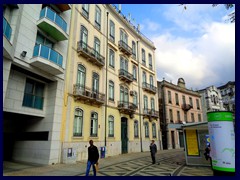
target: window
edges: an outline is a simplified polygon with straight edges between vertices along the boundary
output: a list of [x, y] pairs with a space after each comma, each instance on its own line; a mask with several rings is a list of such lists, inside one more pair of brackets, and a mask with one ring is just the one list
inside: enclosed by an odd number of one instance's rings
[[97, 73], [93, 73], [92, 82], [93, 82], [92, 87], [92, 91], [96, 93], [100, 92], [99, 91], [99, 75]]
[[179, 123], [181, 121], [180, 116], [180, 111], [177, 111], [177, 119]]
[[120, 69], [122, 69], [128, 72], [128, 60], [122, 56], [120, 56]]
[[173, 123], [173, 113], [172, 109], [169, 109], [169, 115], [170, 123]]
[[170, 103], [172, 103], [171, 95], [171, 91], [168, 91], [168, 103], [172, 104]]
[[183, 104], [186, 104], [186, 100], [184, 94], [182, 97]]
[[120, 41], [121, 41], [127, 45], [128, 45], [128, 37], [126, 33], [121, 29], [120, 32]]
[[82, 136], [83, 124], [83, 110], [82, 110], [78, 108], [76, 110], [75, 108], [74, 120], [73, 135], [74, 137], [78, 137]]
[[203, 121], [201, 119], [201, 114], [198, 114], [198, 122], [199, 122]]
[[149, 135], [149, 123], [147, 122], [145, 122], [145, 137], [147, 137], [148, 139]]
[[146, 82], [146, 78], [147, 80], [146, 76], [146, 72], [143, 71], [142, 77], [143, 79], [142, 80], [145, 85]]
[[109, 118], [108, 123], [109, 131], [108, 135], [109, 133], [109, 137], [114, 137], [114, 117], [110, 115]]
[[91, 123], [90, 136], [93, 137], [97, 137], [98, 123], [98, 114], [94, 112], [92, 112], [91, 115]]
[[152, 134], [153, 138], [156, 138], [156, 124], [154, 122], [152, 125]]
[[136, 119], [134, 122], [134, 136], [136, 139], [139, 135], [138, 134], [138, 121]]
[[114, 100], [114, 82], [113, 81], [109, 81], [109, 100], [115, 101]]
[[188, 113], [184, 112], [184, 121], [187, 122], [188, 121], [187, 118], [187, 114]]
[[83, 4], [82, 7], [82, 13], [88, 20], [89, 16], [89, 4]]
[[145, 67], [146, 64], [145, 51], [146, 50], [142, 49], [142, 63]]
[[148, 54], [149, 64], [149, 69], [153, 70], [152, 69], [152, 55], [150, 54]]
[[37, 37], [36, 40], [35, 45], [41, 44], [46, 46], [50, 48], [53, 48], [54, 44], [53, 42], [52, 42], [48, 39], [39, 33], [37, 33]]
[[196, 99], [197, 109], [200, 110], [200, 106], [199, 99]]
[[44, 84], [33, 80], [31, 79], [26, 79], [25, 89], [24, 94], [23, 102], [22, 105], [24, 106], [33, 108], [38, 109], [43, 109], [43, 105], [44, 99], [43, 95], [44, 93]]
[[110, 39], [113, 43], [115, 40], [115, 25], [113, 21], [111, 19], [110, 22]]
[[193, 107], [193, 104], [192, 97], [189, 97], [189, 102], [192, 107]]
[[133, 104], [137, 106], [138, 106], [138, 102], [137, 93], [138, 92], [134, 91], [133, 96]]
[[129, 102], [129, 100], [128, 89], [123, 87], [124, 86], [120, 86], [120, 102]]
[[132, 55], [133, 59], [136, 59], [136, 44], [133, 40], [132, 42]]
[[154, 84], [153, 77], [152, 75], [149, 76], [150, 84], [150, 88], [153, 88]]
[[80, 39], [81, 37], [80, 45], [84, 50], [84, 47], [86, 51], [87, 47], [88, 35], [88, 33], [87, 29], [83, 26], [81, 26], [81, 30]]
[[133, 80], [136, 80], [137, 82], [137, 68], [134, 64], [133, 66]]
[[148, 108], [148, 98], [145, 94], [144, 96], [144, 110], [147, 110]]
[[95, 18], [95, 25], [100, 31], [101, 27], [101, 9], [97, 6], [96, 5]]
[[109, 66], [113, 68], [115, 67], [115, 52], [111, 49], [109, 49]]
[[78, 65], [77, 79], [77, 83], [78, 91], [79, 89], [80, 93], [83, 93], [85, 90], [85, 84], [86, 74], [86, 70], [84, 66], [82, 65]]
[[154, 98], [151, 98], [151, 110], [154, 111], [155, 111], [155, 103]]
[[95, 37], [94, 40], [94, 54], [96, 58], [100, 58], [100, 40], [99, 39]]
[[191, 113], [191, 121], [194, 122], [194, 113]]
[[179, 105], [179, 100], [178, 95], [179, 94], [175, 93], [176, 105]]

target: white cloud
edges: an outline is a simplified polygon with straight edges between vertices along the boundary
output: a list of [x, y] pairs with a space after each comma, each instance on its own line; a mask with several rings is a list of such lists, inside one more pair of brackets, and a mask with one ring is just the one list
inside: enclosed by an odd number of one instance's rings
[[151, 38], [156, 46], [156, 56], [157, 76], [158, 80], [162, 80], [163, 76], [168, 81], [172, 80], [175, 84], [177, 82], [178, 78], [183, 77], [185, 80], [187, 88], [199, 89], [204, 88], [211, 85], [221, 85], [218, 83], [225, 83], [230, 80], [235, 80], [235, 24], [213, 23], [207, 24], [209, 25], [204, 24], [202, 31], [204, 32], [202, 36], [198, 38], [184, 38], [176, 37], [168, 33], [157, 37]]

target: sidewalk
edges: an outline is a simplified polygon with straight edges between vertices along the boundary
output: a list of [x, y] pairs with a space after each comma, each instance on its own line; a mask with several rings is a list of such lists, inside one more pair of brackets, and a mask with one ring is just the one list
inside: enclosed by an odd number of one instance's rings
[[[83, 176], [85, 175], [86, 165], [86, 160], [78, 162], [75, 164], [64, 164], [48, 165], [44, 165], [28, 164], [24, 163], [4, 162], [3, 165], [3, 176]], [[123, 154], [99, 159], [99, 167], [100, 169], [106, 167], [123, 162], [128, 162], [135, 159], [144, 158], [146, 159], [150, 157], [150, 156], [149, 152], [138, 152], [140, 153], [135, 153]], [[179, 150], [173, 149], [175, 150], [162, 150], [157, 153], [160, 157], [163, 156], [167, 156], [168, 153], [180, 152], [184, 151], [181, 149], [177, 149]], [[205, 173], [204, 169], [200, 173]]]

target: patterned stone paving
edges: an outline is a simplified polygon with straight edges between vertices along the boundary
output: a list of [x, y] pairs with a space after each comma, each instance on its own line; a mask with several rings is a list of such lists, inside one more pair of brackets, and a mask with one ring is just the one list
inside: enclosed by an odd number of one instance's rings
[[185, 160], [183, 154], [182, 156], [182, 152], [178, 153], [161, 155], [162, 156], [161, 158], [159, 154], [157, 157], [157, 161], [156, 165], [151, 163], [151, 158], [149, 157], [145, 157], [116, 164], [106, 167], [101, 168], [98, 173], [98, 176], [168, 176], [172, 175], [176, 171], [185, 164]]

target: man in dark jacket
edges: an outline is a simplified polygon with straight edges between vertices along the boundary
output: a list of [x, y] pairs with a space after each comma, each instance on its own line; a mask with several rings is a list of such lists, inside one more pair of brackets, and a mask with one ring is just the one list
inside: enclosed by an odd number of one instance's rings
[[88, 148], [88, 158], [86, 172], [86, 176], [90, 175], [89, 174], [89, 172], [92, 165], [93, 168], [93, 172], [95, 177], [96, 175], [96, 171], [95, 164], [98, 164], [99, 154], [98, 149], [97, 147], [93, 145], [93, 140], [90, 140], [89, 142], [90, 146]]
[[155, 164], [156, 162], [155, 156], [157, 152], [157, 147], [155, 143], [154, 142], [156, 141], [152, 140], [152, 143], [150, 145], [150, 149], [152, 161], [152, 164]]

